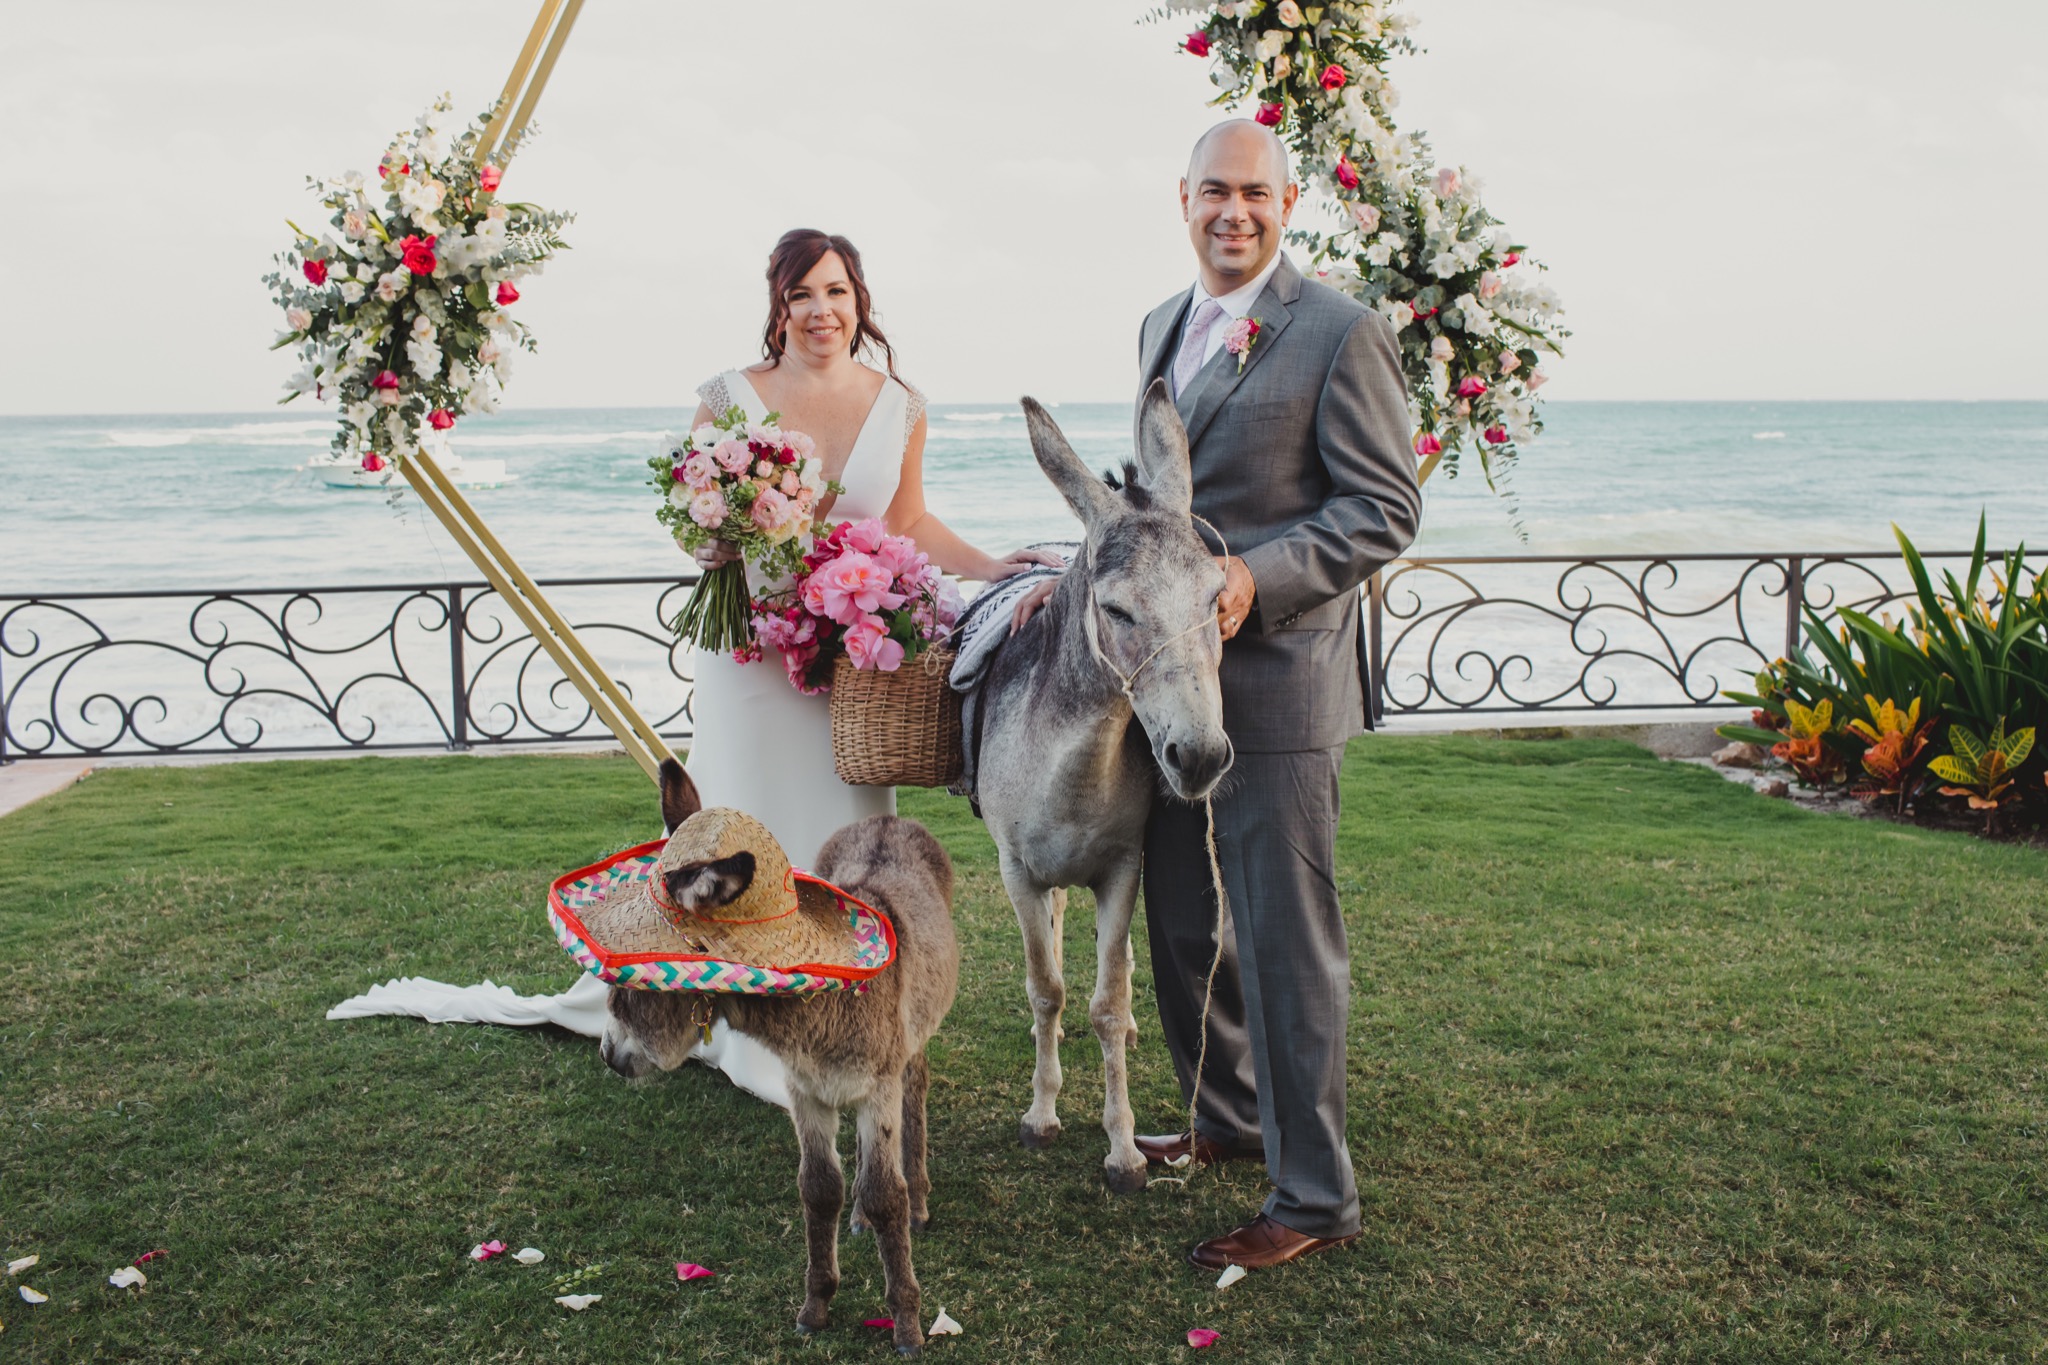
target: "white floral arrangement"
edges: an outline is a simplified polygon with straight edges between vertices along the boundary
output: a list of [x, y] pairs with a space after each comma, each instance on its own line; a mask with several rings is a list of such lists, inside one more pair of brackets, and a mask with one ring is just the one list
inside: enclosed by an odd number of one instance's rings
[[548, 258], [566, 247], [558, 232], [573, 216], [499, 198], [502, 167], [474, 159], [488, 115], [452, 133], [451, 104], [445, 95], [393, 141], [372, 181], [357, 173], [308, 183], [331, 213], [329, 230], [316, 235], [288, 222], [297, 238], [292, 249], [274, 258], [280, 269], [265, 276], [288, 324], [271, 349], [293, 347], [301, 368], [285, 383], [285, 403], [305, 394], [340, 404], [341, 420], [332, 448], [372, 472], [389, 471], [418, 449], [423, 428], [445, 433], [463, 415], [497, 410], [515, 350], [536, 348], [528, 329], [507, 311], [520, 298], [517, 282], [539, 272]]
[[1173, 4], [1165, 10], [1205, 15], [1181, 50], [1210, 61], [1219, 105], [1254, 104], [1256, 121], [1275, 129], [1293, 151], [1303, 188], [1333, 197], [1342, 210], [1343, 224], [1333, 232], [1289, 231], [1324, 280], [1382, 313], [1399, 338], [1418, 457], [1439, 456], [1454, 475], [1460, 452], [1470, 445], [1491, 485], [1542, 426], [1535, 393], [1546, 381], [1542, 360], [1561, 353], [1560, 302], [1540, 278], [1541, 267], [1482, 204], [1479, 181], [1462, 167], [1437, 167], [1423, 137], [1398, 132], [1389, 113], [1399, 102], [1385, 65], [1396, 52], [1414, 53], [1412, 17], [1396, 12], [1395, 0], [1349, 0], [1319, 5], [1290, 0], [1227, 0], [1215, 4]]

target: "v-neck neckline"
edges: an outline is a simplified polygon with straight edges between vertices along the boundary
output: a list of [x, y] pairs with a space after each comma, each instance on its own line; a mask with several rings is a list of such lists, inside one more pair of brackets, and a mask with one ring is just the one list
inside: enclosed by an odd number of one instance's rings
[[[891, 380], [889, 376], [882, 375], [883, 381], [865, 414], [848, 449], [840, 470], [825, 473], [828, 479], [843, 484], [845, 474], [869, 427]], [[752, 392], [764, 417], [773, 410], [754, 383], [750, 372], [745, 368], [735, 371]]]

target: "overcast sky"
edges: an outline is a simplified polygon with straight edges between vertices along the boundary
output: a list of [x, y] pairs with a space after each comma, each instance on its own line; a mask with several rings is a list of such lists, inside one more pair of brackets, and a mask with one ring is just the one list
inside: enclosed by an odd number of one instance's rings
[[[701, 377], [758, 354], [766, 250], [791, 225], [845, 232], [858, 243], [904, 372], [940, 401], [1125, 399], [1133, 391], [1138, 320], [1193, 272], [1173, 191], [1189, 144], [1211, 122], [1205, 64], [1174, 51], [1182, 25], [1139, 24], [1144, 5], [1088, 0], [999, 5], [962, 0], [788, 0], [760, 6], [694, 0], [589, 0], [540, 108], [541, 133], [511, 170], [507, 193], [579, 213], [566, 253], [518, 305], [542, 339], [508, 393], [513, 407], [684, 404]], [[2039, 248], [2048, 214], [2048, 5], [2039, 0], [1772, 0], [1409, 0], [1427, 53], [1395, 62], [1401, 121], [1484, 182], [1488, 204], [1549, 266], [1577, 337], [1547, 396], [1563, 398], [2048, 398], [2039, 342], [2048, 294]], [[0, 414], [266, 409], [289, 366], [265, 348], [278, 322], [258, 279], [313, 207], [303, 177], [372, 167], [390, 134], [445, 88], [463, 109], [487, 106], [514, 58], [534, 6], [509, 0], [359, 0], [345, 7], [195, 0], [0, 1]]]

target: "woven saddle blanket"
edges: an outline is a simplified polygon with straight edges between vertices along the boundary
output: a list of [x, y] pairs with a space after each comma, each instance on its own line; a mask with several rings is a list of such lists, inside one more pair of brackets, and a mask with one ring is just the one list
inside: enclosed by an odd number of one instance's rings
[[1018, 601], [1035, 586], [1060, 575], [1080, 551], [1080, 542], [1042, 542], [1028, 548], [1057, 554], [1064, 561], [1061, 568], [1038, 566], [985, 587], [970, 603], [955, 626], [950, 642], [958, 654], [948, 678], [950, 687], [963, 695], [962, 727], [964, 758], [961, 777], [950, 789], [953, 794], [974, 798], [982, 725], [978, 688], [998, 652], [1009, 637], [1012, 614]]

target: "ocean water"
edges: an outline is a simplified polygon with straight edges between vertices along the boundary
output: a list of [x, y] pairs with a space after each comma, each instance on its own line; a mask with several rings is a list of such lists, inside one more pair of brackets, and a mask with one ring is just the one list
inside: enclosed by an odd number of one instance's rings
[[[1547, 406], [1548, 431], [1528, 446], [1502, 497], [1470, 468], [1456, 479], [1432, 479], [1417, 554], [1480, 555], [1887, 549], [1895, 521], [1927, 549], [1964, 547], [1984, 513], [1994, 542], [2048, 544], [2048, 403], [1555, 403]], [[0, 594], [443, 581], [477, 576], [447, 535], [411, 498], [327, 489], [298, 467], [323, 450], [333, 423], [321, 409], [259, 414], [0, 418]], [[456, 447], [476, 457], [504, 459], [517, 481], [469, 495], [504, 542], [536, 577], [670, 574], [685, 563], [655, 523], [645, 461], [663, 430], [688, 423], [689, 409], [517, 410], [464, 422]], [[937, 405], [932, 409], [925, 467], [927, 504], [971, 541], [993, 551], [1074, 533], [1074, 521], [1032, 460], [1021, 417], [1014, 405]], [[1085, 460], [1104, 468], [1129, 454], [1129, 404], [1066, 404], [1053, 413]]]

